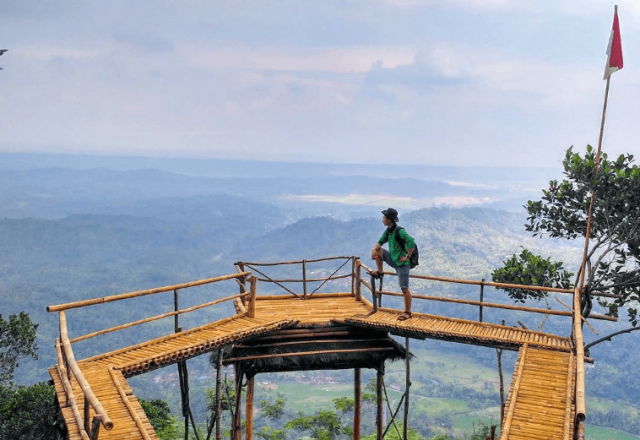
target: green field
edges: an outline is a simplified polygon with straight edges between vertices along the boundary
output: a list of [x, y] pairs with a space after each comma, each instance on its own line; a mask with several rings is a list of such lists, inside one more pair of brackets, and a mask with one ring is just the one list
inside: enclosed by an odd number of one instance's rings
[[585, 430], [585, 436], [590, 440], [636, 440], [640, 438], [640, 437], [633, 436], [625, 433], [608, 428], [595, 427], [591, 427], [587, 426]]

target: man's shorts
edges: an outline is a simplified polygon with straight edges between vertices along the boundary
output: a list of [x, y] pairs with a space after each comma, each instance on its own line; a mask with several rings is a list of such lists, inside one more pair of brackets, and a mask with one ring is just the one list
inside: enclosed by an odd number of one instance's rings
[[409, 288], [409, 283], [410, 265], [404, 265], [398, 266], [392, 259], [388, 250], [383, 249], [383, 261], [396, 270], [398, 277], [399, 284], [401, 289], [405, 288]]

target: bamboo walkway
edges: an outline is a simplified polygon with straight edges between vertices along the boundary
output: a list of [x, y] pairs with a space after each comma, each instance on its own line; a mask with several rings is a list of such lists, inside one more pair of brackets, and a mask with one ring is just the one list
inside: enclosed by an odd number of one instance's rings
[[[94, 392], [113, 422], [113, 429], [99, 431], [99, 439], [156, 439], [155, 433], [125, 378], [215, 350], [222, 346], [290, 327], [344, 324], [387, 331], [393, 334], [422, 339], [431, 338], [516, 350], [521, 347], [520, 361], [516, 370], [523, 373], [511, 383], [518, 382], [519, 388], [512, 388], [508, 408], [512, 415], [510, 431], [504, 439], [535, 438], [563, 438], [567, 417], [572, 420], [572, 402], [566, 398], [574, 372], [568, 338], [538, 332], [486, 323], [415, 313], [411, 320], [397, 321], [398, 311], [380, 308], [375, 314], [370, 302], [363, 298], [359, 301], [349, 293], [315, 295], [305, 299], [289, 296], [257, 297], [255, 303], [255, 318], [250, 318], [238, 300], [236, 306], [237, 315], [210, 324], [78, 361], [79, 366]], [[70, 440], [84, 439], [86, 435], [78, 427], [78, 415], [72, 412], [66, 399], [59, 366], [50, 369], [63, 415], [68, 428]], [[83, 394], [77, 382], [72, 379], [73, 394], [78, 408], [83, 409]], [[560, 436], [526, 436], [531, 430]]]
[[548, 439], [568, 440], [573, 438], [575, 407], [573, 400], [576, 372], [573, 353], [569, 353], [531, 348], [525, 345], [520, 351], [505, 408], [506, 415], [501, 434], [500, 440]]

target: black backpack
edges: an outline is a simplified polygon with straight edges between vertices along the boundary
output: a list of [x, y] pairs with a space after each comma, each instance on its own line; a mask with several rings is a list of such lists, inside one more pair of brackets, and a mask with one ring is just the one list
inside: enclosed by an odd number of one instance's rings
[[[413, 252], [410, 257], [410, 266], [412, 269], [419, 265], [419, 255], [418, 246], [416, 242]], [[408, 251], [406, 248], [406, 244], [399, 234], [399, 230], [404, 229], [403, 227], [397, 226], [394, 232], [395, 236], [395, 239], [406, 252]]]

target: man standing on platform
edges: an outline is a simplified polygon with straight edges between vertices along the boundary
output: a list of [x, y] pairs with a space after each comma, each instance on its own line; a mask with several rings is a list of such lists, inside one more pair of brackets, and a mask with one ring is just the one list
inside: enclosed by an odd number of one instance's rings
[[[410, 260], [412, 254], [416, 246], [413, 238], [406, 232], [404, 228], [398, 226], [398, 213], [394, 208], [389, 208], [381, 212], [383, 213], [382, 222], [387, 228], [373, 248], [371, 254], [372, 259], [376, 261], [376, 270], [369, 273], [380, 280], [383, 276], [383, 261], [396, 270], [400, 287], [404, 295], [405, 311], [398, 318], [398, 320], [405, 320], [411, 317], [411, 305], [412, 297], [409, 288], [409, 276], [411, 267]], [[389, 242], [389, 250], [383, 249], [382, 245]]]

